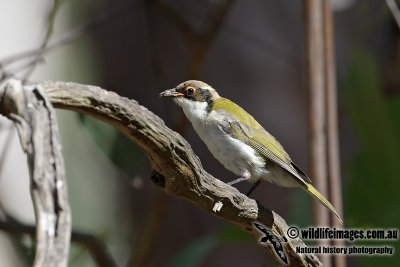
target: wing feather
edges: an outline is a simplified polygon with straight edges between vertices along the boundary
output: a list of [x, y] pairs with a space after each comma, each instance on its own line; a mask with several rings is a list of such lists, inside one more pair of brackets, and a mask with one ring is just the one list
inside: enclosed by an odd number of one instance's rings
[[[222, 129], [233, 137], [245, 143], [257, 151], [262, 156], [272, 161], [299, 179], [299, 181], [305, 185], [312, 182], [292, 161], [280, 143], [258, 123], [252, 125], [257, 127], [251, 127], [247, 124], [239, 120], [230, 114], [230, 118], [222, 127]], [[250, 118], [254, 120], [251, 116]]]

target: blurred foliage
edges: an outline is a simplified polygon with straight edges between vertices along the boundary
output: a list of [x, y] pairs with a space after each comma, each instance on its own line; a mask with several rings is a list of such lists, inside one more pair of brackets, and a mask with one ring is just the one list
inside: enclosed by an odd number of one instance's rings
[[221, 244], [233, 244], [231, 243], [240, 244], [250, 242], [251, 242], [255, 239], [252, 236], [238, 228], [234, 226], [229, 225], [223, 229], [218, 233], [217, 232], [218, 237], [218, 241], [219, 240]]
[[168, 267], [190, 267], [201, 266], [202, 263], [211, 252], [221, 245], [237, 245], [250, 243], [254, 242], [254, 238], [245, 232], [236, 227], [232, 226], [227, 226], [220, 231], [213, 234], [201, 237], [191, 242], [187, 245], [174, 256]]
[[286, 221], [287, 221], [288, 225], [295, 225], [301, 228], [305, 228], [312, 224], [311, 197], [302, 189], [293, 189], [293, 200], [291, 201], [292, 205], [291, 212]]
[[190, 267], [201, 266], [201, 264], [208, 254], [216, 248], [218, 244], [218, 239], [216, 235], [209, 236], [203, 237], [197, 239], [193, 241], [187, 245], [176, 255], [168, 266], [171, 267]]
[[35, 254], [37, 246], [36, 247], [36, 242], [33, 242], [33, 237], [28, 235], [21, 235], [13, 237], [12, 241], [16, 248], [21, 260], [27, 265], [25, 266], [29, 266], [33, 264], [35, 258]]
[[106, 123], [99, 120], [93, 119], [85, 115], [80, 114], [79, 117], [82, 124], [102, 152], [117, 166], [122, 170], [126, 172], [129, 177], [133, 178], [144, 163], [145, 157], [143, 152], [136, 145], [121, 134], [118, 130]]
[[[400, 214], [397, 209], [400, 202], [400, 196], [399, 192], [400, 184], [398, 165], [400, 161], [400, 98], [388, 99], [383, 93], [379, 72], [374, 58], [369, 52], [363, 49], [358, 49], [354, 53], [345, 83], [343, 95], [346, 106], [360, 141], [360, 148], [358, 153], [348, 166], [349, 178], [346, 195], [346, 213], [345, 220], [347, 227], [358, 228], [400, 228]], [[400, 262], [400, 253], [394, 256], [376, 257], [361, 257], [364, 266], [394, 266]], [[400, 245], [398, 241], [386, 242], [370, 242], [356, 243], [361, 245], [372, 246], [379, 244], [395, 247], [395, 250], [400, 251]]]

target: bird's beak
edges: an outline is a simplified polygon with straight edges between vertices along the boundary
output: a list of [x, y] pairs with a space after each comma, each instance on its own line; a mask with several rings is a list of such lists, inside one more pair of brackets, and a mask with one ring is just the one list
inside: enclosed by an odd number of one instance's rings
[[164, 91], [159, 94], [160, 97], [171, 97], [184, 96], [184, 94], [176, 91], [175, 87], [174, 89], [169, 89]]

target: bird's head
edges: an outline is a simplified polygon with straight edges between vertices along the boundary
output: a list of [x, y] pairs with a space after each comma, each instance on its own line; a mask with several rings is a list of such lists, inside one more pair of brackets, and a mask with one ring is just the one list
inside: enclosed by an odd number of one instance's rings
[[201, 108], [206, 107], [214, 102], [219, 96], [215, 89], [214, 89], [209, 85], [201, 81], [195, 80], [188, 80], [176, 86], [175, 88], [166, 90], [159, 94], [159, 96], [166, 97], [172, 97], [176, 103], [185, 109], [189, 106], [193, 109], [194, 108]]

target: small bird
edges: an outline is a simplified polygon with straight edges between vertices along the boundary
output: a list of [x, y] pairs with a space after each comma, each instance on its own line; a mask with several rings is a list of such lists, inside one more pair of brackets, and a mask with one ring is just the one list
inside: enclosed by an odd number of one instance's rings
[[232, 172], [241, 177], [227, 184], [231, 185], [246, 180], [254, 183], [248, 195], [263, 179], [284, 187], [301, 187], [310, 195], [318, 200], [325, 206], [342, 222], [340, 217], [330, 202], [311, 185], [311, 180], [293, 162], [280, 143], [257, 122], [254, 118], [238, 105], [227, 99], [220, 97], [216, 90], [204, 82], [195, 80], [189, 80], [159, 94], [163, 97], [171, 97], [179, 105], [197, 133], [216, 159]]

